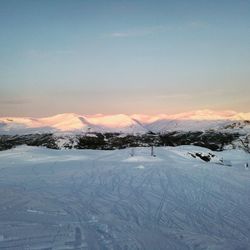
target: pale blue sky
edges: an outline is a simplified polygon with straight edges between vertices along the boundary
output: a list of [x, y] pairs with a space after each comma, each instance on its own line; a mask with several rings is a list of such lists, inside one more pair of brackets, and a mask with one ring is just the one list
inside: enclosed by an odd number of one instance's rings
[[31, 116], [44, 116], [58, 113], [73, 112], [84, 114], [102, 113], [106, 114], [123, 113], [143, 113], [148, 114], [180, 112], [197, 109], [232, 109], [238, 111], [250, 111], [250, 0], [161, 0], [125, 0], [102, 1], [92, 0], [73, 1], [55, 0], [0, 0], [0, 115]]

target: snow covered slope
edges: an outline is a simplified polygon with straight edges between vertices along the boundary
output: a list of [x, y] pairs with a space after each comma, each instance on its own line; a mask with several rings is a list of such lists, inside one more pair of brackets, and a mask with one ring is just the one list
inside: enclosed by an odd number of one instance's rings
[[[202, 249], [225, 249], [230, 250], [249, 249], [250, 243], [250, 201], [249, 197], [250, 185], [250, 170], [245, 169], [244, 164], [250, 161], [250, 155], [240, 150], [230, 150], [216, 153], [204, 148], [189, 146], [155, 148], [156, 157], [150, 157], [150, 148], [136, 148], [134, 157], [130, 156], [130, 149], [110, 151], [88, 150], [52, 150], [44, 148], [22, 146], [6, 151], [0, 152], [0, 249], [18, 250], [23, 249], [53, 249], [57, 250], [66, 249], [143, 249], [147, 250], [156, 249], [162, 250], [169, 249], [173, 250]], [[189, 154], [214, 155], [213, 161], [206, 162]], [[231, 161], [231, 166], [220, 164], [218, 159], [223, 159], [225, 163]]]
[[131, 115], [117, 114], [119, 115], [80, 115], [72, 113], [60, 114], [55, 116], [43, 118], [30, 118], [6, 117], [0, 118], [0, 134], [17, 134], [40, 133], [53, 133], [57, 132], [66, 133], [70, 132], [73, 133], [100, 132], [111, 132], [135, 134], [143, 134], [150, 131], [158, 133], [158, 132], [175, 131], [202, 131], [212, 129], [218, 130], [227, 128], [227, 131], [236, 129], [236, 126], [233, 127], [232, 123], [242, 123], [243, 127], [238, 125], [237, 129], [245, 129], [245, 132], [250, 131], [250, 125], [242, 122], [250, 120], [250, 113], [237, 113], [232, 111], [218, 112], [207, 110], [201, 110], [203, 111], [198, 111], [172, 115], [167, 115], [163, 114], [150, 116], [137, 114]]
[[129, 133], [131, 134], [136, 133], [145, 133], [149, 131], [141, 124], [141, 123], [127, 115], [121, 114], [117, 114], [119, 115], [104, 115], [92, 116], [88, 116], [88, 119], [90, 123], [100, 127], [100, 131], [96, 131], [99, 132], [108, 132]]
[[0, 134], [17, 134], [40, 133], [46, 133], [60, 132], [64, 133], [71, 132], [77, 133], [96, 132], [106, 132], [129, 133], [131, 134], [136, 133], [144, 133], [149, 132], [144, 126], [134, 119], [126, 115], [99, 115], [87, 116], [79, 115], [71, 113], [66, 113], [44, 118], [10, 118], [0, 118]]
[[[196, 111], [166, 116], [160, 114], [159, 119], [156, 119], [151, 122], [147, 122], [147, 128], [154, 132], [159, 132], [163, 133], [167, 131], [196, 131], [215, 130], [219, 130], [219, 131], [227, 129], [227, 132], [234, 131], [237, 129], [237, 131], [241, 131], [249, 133], [250, 131], [250, 123], [247, 121], [250, 121], [250, 113], [237, 113], [233, 111], [229, 111], [219, 112], [208, 110], [200, 110]], [[235, 126], [232, 124], [236, 124]]]
[[232, 121], [226, 120], [176, 120], [169, 120], [163, 119], [165, 120], [159, 120], [154, 122], [147, 125], [147, 128], [151, 131], [158, 133], [164, 133], [170, 131], [203, 131], [212, 129], [215, 130], [221, 129], [223, 127], [232, 123]]

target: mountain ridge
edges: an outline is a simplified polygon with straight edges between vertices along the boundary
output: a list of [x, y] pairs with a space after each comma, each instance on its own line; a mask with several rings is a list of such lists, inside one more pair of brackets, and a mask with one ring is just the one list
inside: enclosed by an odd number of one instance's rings
[[57, 132], [62, 133], [79, 133], [98, 132], [102, 133], [106, 132], [134, 134], [143, 134], [149, 132], [155, 132], [157, 133], [169, 131], [196, 131], [212, 129], [218, 129], [222, 128], [229, 129], [234, 129], [231, 124], [239, 122], [243, 124], [238, 126], [238, 129], [243, 126], [250, 129], [250, 125], [243, 122], [246, 121], [250, 121], [250, 113], [238, 113], [234, 111], [197, 110], [189, 112], [170, 115], [165, 114], [153, 115], [134, 114], [130, 115], [123, 114], [107, 115], [98, 114], [94, 115], [81, 115], [74, 113], [65, 113], [47, 117], [40, 118], [24, 117], [0, 117], [0, 134], [9, 134], [42, 133], [53, 133]]

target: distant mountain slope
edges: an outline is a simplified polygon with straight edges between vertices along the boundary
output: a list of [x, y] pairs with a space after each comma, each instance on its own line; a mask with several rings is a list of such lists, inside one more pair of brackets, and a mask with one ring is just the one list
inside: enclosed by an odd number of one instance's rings
[[208, 148], [212, 150], [221, 150], [231, 148], [242, 148], [250, 153], [250, 120], [240, 118], [248, 118], [248, 114], [237, 114], [234, 112], [214, 112], [206, 110], [204, 112], [200, 111], [174, 115], [166, 115], [162, 114], [157, 116], [139, 115], [126, 115], [122, 114], [114, 115], [80, 115], [72, 113], [62, 114], [44, 118], [0, 118], [0, 150], [8, 149], [20, 145], [43, 146], [58, 149], [67, 148], [90, 149], [112, 149], [129, 147], [148, 146], [167, 146], [190, 145], [196, 145]]
[[199, 131], [212, 130], [210, 129], [216, 130], [221, 128], [232, 123], [232, 121], [224, 120], [180, 120], [174, 119], [176, 120], [169, 120], [165, 119], [163, 120], [159, 120], [149, 124], [147, 126], [148, 129], [156, 133], [164, 133], [170, 131]]
[[237, 113], [233, 111], [225, 111], [221, 112], [208, 110], [200, 110], [191, 112], [172, 115], [167, 115], [163, 114], [150, 116], [137, 114], [131, 115], [118, 114], [116, 115], [80, 115], [72, 113], [68, 113], [42, 118], [36, 118], [4, 117], [0, 118], [0, 134], [22, 134], [45, 133], [71, 133], [78, 134], [90, 132], [98, 132], [102, 133], [109, 132], [114, 133], [137, 134], [144, 134], [148, 132], [160, 133], [164, 133], [172, 131], [195, 131], [218, 130], [235, 131], [249, 133], [250, 131], [250, 113]]
[[140, 122], [126, 115], [121, 114], [117, 115], [84, 116], [71, 113], [67, 113], [65, 114], [61, 114], [50, 117], [33, 119], [35, 118], [28, 118], [8, 117], [0, 118], [0, 134], [18, 134], [41, 133], [69, 133], [67, 132], [75, 133], [98, 132], [102, 133], [107, 132], [127, 133], [130, 134], [137, 133], [141, 134], [149, 132]]
[[100, 130], [94, 132], [110, 132], [127, 133], [131, 134], [135, 133], [144, 134], [142, 133], [147, 133], [148, 131], [140, 122], [127, 115], [121, 114], [117, 114], [119, 115], [108, 115], [90, 116], [88, 117], [88, 121], [92, 124], [100, 127]]

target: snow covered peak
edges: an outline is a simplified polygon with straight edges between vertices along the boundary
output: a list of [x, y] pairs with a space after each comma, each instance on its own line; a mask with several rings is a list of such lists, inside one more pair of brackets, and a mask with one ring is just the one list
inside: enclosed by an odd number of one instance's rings
[[199, 121], [209, 120], [250, 120], [250, 112], [248, 113], [238, 113], [234, 111], [229, 110], [223, 111], [216, 111], [208, 109], [203, 109], [205, 110], [198, 110], [181, 113], [173, 114], [166, 114], [150, 115], [138, 114], [134, 114], [130, 117], [132, 117], [144, 123], [151, 123], [160, 120], [201, 120]]
[[83, 118], [81, 116], [73, 113], [65, 113], [63, 114], [59, 114], [51, 117], [41, 118], [39, 119], [43, 126], [48, 126], [59, 130], [60, 131], [66, 131], [77, 130], [81, 129], [86, 126], [81, 118]]
[[112, 115], [89, 115], [85, 116], [72, 113], [66, 113], [64, 114], [59, 114], [54, 116], [42, 118], [32, 119], [34, 118], [0, 118], [0, 133], [3, 134], [15, 133], [19, 134], [49, 132], [73, 132], [77, 133], [86, 132], [110, 132], [133, 133], [146, 133], [148, 130], [144, 128], [141, 124], [129, 116], [124, 114]]
[[92, 124], [99, 127], [103, 128], [104, 131], [109, 132], [113, 132], [134, 133], [146, 133], [147, 131], [148, 130], [143, 127], [144, 126], [131, 117], [127, 115], [122, 114], [119, 114], [115, 115], [106, 115], [92, 116], [88, 116], [88, 121]]
[[250, 112], [246, 113], [236, 113], [232, 118], [232, 120], [243, 120], [250, 121]]
[[96, 125], [102, 125], [108, 127], [119, 128], [129, 126], [134, 124], [133, 120], [127, 115], [121, 114], [117, 114], [119, 115], [104, 115], [96, 117], [97, 116], [88, 117], [88, 120], [92, 123]]
[[174, 115], [172, 115], [168, 118], [176, 119], [191, 120], [227, 120], [233, 118], [237, 113], [234, 111], [215, 111], [207, 109], [203, 110], [200, 110], [182, 113]]

